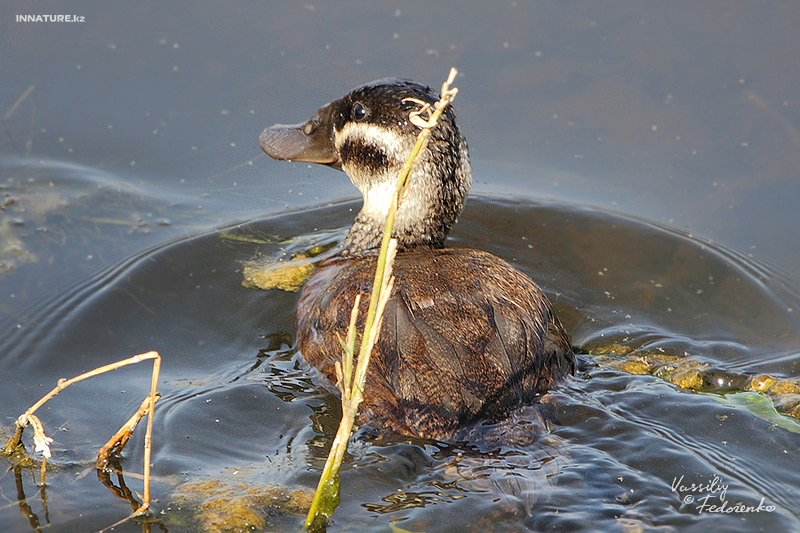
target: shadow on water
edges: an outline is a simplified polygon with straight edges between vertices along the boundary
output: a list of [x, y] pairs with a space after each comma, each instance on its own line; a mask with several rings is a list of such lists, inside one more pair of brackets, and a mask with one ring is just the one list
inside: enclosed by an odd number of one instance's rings
[[[310, 491], [315, 485], [340, 416], [337, 400], [318, 387], [292, 348], [296, 293], [252, 290], [242, 286], [243, 263], [260, 255], [278, 260], [343, 235], [359, 204], [346, 203], [230, 226], [208, 233], [153, 243], [85, 270], [78, 269], [55, 280], [41, 277], [40, 263], [19, 264], [0, 280], [7, 290], [51, 283], [54, 291], [27, 303], [15, 320], [4, 319], [3, 373], [14, 377], [1, 393], [6, 426], [58, 379], [144, 350], [157, 349], [164, 358], [154, 440], [155, 507], [170, 531], [194, 530], [216, 521], [234, 528], [240, 519], [260, 527], [293, 528], [299, 524]], [[581, 372], [548, 398], [542, 409], [521, 408], [509, 422], [483, 427], [481, 439], [459, 446], [359, 433], [342, 472], [344, 498], [333, 520], [337, 527], [448, 531], [537, 529], [622, 528], [797, 529], [800, 525], [792, 489], [800, 484], [796, 436], [735, 397], [687, 392], [652, 376], [636, 376], [595, 364], [585, 355]], [[576, 346], [619, 343], [652, 351], [700, 357], [721, 369], [800, 376], [798, 293], [781, 273], [746, 256], [662, 226], [581, 207], [510, 198], [472, 197], [449, 245], [482, 248], [508, 260], [539, 282], [551, 297]], [[149, 373], [143, 369], [125, 369], [63, 392], [41, 416], [56, 440], [48, 480], [46, 518], [32, 478], [9, 471], [0, 477], [0, 489], [5, 499], [0, 524], [9, 529], [32, 527], [31, 514], [54, 530], [101, 529], [125, 515], [131, 503], [114, 498], [90, 474], [96, 451], [137, 405], [149, 388]], [[771, 512], [703, 513], [687, 498], [708, 495], [728, 505], [774, 505]], [[142, 439], [132, 439], [119, 463], [131, 482], [141, 470]], [[34, 232], [22, 239], [37, 256], [64, 243], [44, 240]], [[727, 487], [725, 493], [686, 489], [693, 484], [710, 483], [716, 475]], [[106, 229], [95, 246], [108, 251], [115, 240]], [[37, 225], [51, 228], [57, 215], [44, 213]], [[74, 245], [74, 254], [85, 254], [84, 245]]]

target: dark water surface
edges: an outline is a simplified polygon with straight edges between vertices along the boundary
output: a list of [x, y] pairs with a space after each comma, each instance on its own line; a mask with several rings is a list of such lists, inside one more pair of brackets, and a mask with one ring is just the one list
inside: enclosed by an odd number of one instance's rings
[[[170, 531], [192, 531], [219, 510], [200, 507], [212, 497], [196, 487], [204, 481], [240, 499], [251, 488], [279, 497], [315, 486], [338, 421], [338, 402], [314, 383], [292, 349], [296, 293], [243, 288], [242, 263], [255, 257], [277, 257], [340, 238], [360, 205], [344, 174], [328, 169], [274, 162], [259, 154], [257, 134], [272, 122], [296, 122], [359, 83], [396, 74], [438, 86], [452, 64], [461, 70], [456, 108], [471, 148], [476, 184], [449, 243], [494, 252], [533, 277], [549, 294], [577, 347], [619, 344], [697, 358], [725, 371], [800, 377], [800, 215], [799, 8], [795, 2], [627, 4], [580, 2], [437, 3], [424, 7], [360, 1], [347, 8], [286, 3], [119, 4], [83, 1], [22, 3], [0, 6], [0, 406], [4, 438], [15, 418], [62, 378], [154, 348], [164, 356], [153, 447], [154, 511]], [[342, 471], [342, 502], [329, 529], [390, 531], [647, 530], [800, 531], [800, 424], [776, 413], [767, 400], [752, 393], [722, 396], [684, 391], [653, 376], [634, 376], [604, 367], [583, 356], [581, 372], [552, 395], [548, 428], [530, 408], [485, 433], [516, 435], [515, 444], [452, 446], [359, 434]], [[0, 477], [0, 530], [92, 531], [107, 527], [131, 510], [98, 481], [92, 464], [97, 450], [140, 404], [150, 384], [147, 362], [70, 387], [38, 412], [54, 442], [44, 502], [34, 471], [3, 462]], [[141, 492], [143, 434], [137, 431], [121, 459], [129, 487]], [[292, 505], [247, 504], [270, 515], [265, 530], [293, 530], [301, 523]], [[16, 14], [72, 14], [86, 16], [83, 23], [16, 23]], [[697, 507], [703, 503], [741, 507], [726, 513]], [[130, 522], [115, 531], [140, 531]]]

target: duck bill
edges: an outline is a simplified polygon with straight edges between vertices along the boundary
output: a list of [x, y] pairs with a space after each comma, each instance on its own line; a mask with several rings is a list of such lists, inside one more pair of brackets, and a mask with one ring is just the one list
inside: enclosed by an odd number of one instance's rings
[[341, 170], [341, 162], [334, 146], [332, 117], [336, 102], [332, 102], [318, 110], [310, 120], [304, 123], [289, 125], [277, 124], [267, 128], [260, 134], [260, 146], [266, 154], [277, 160], [286, 160], [308, 162], [328, 165]]

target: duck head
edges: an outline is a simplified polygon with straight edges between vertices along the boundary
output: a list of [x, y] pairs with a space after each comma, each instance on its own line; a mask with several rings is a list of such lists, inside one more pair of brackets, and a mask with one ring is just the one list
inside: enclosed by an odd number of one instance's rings
[[[322, 107], [306, 122], [293, 125], [276, 124], [264, 130], [260, 137], [260, 145], [267, 154], [276, 159], [319, 163], [344, 171], [363, 196], [364, 203], [343, 244], [343, 254], [358, 254], [379, 247], [386, 217], [399, 175], [421, 129], [409, 121], [409, 114], [421, 107], [419, 101], [432, 103], [438, 100], [438, 96], [426, 86], [408, 80], [384, 79], [358, 87], [345, 96]], [[425, 152], [420, 154], [409, 178], [408, 190], [399, 207], [393, 233], [401, 249], [419, 246], [442, 247], [445, 237], [461, 212], [471, 181], [471, 172], [467, 144], [457, 127], [452, 106], [448, 106], [433, 129]]]

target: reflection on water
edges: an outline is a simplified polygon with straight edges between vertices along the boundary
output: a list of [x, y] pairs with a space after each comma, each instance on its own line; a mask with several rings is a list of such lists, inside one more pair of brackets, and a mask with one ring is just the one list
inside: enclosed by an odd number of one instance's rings
[[[3, 373], [14, 378], [0, 392], [6, 427], [58, 379], [150, 348], [164, 356], [154, 436], [155, 507], [170, 531], [191, 531], [230, 512], [230, 506], [202, 507], [204, 499], [227, 502], [266, 528], [290, 529], [301, 523], [300, 503], [270, 508], [264, 498], [298, 503], [315, 486], [340, 417], [338, 402], [315, 383], [292, 348], [296, 293], [252, 290], [242, 286], [244, 265], [255, 257], [282, 258], [342, 236], [358, 205], [349, 203], [270, 218], [191, 237], [138, 240], [135, 224], [120, 228], [125, 238], [109, 239], [104, 213], [71, 219], [58, 204], [36, 216], [19, 212], [21, 241], [39, 259], [62, 249], [66, 267], [51, 279], [52, 266], [41, 260], [17, 264], [0, 279], [5, 294], [29, 290], [22, 306], [3, 310]], [[582, 357], [580, 372], [537, 408], [520, 409], [510, 421], [484, 427], [467, 444], [451, 445], [359, 432], [342, 471], [343, 499], [334, 519], [337, 528], [448, 531], [641, 528], [794, 529], [800, 527], [793, 491], [800, 483], [796, 434], [734, 397], [688, 392], [649, 375], [634, 376]], [[663, 227], [581, 207], [514, 199], [472, 197], [452, 237], [450, 245], [481, 248], [511, 261], [545, 287], [577, 347], [617, 343], [653, 351], [698, 357], [723, 370], [800, 376], [797, 291], [775, 270], [738, 253]], [[10, 503], [0, 510], [0, 527], [15, 530], [35, 527], [28, 514], [57, 531], [101, 529], [128, 513], [130, 504], [109, 494], [98, 482], [91, 467], [97, 449], [137, 406], [149, 388], [149, 371], [128, 368], [66, 390], [40, 414], [55, 440], [47, 490], [47, 511], [30, 474], [0, 476], [0, 489]], [[687, 498], [707, 495], [679, 487], [708, 483], [716, 476], [728, 487], [719, 504], [755, 506], [763, 499], [774, 511], [723, 514], [700, 511]], [[129, 487], [140, 484], [142, 441], [137, 433], [120, 461]], [[85, 242], [62, 242], [34, 230], [64, 226]], [[135, 193], [108, 193], [99, 204], [128, 201], [126, 213], [136, 209]], [[79, 259], [94, 244], [103, 264], [86, 267]], [[103, 194], [89, 189], [64, 201], [73, 206], [85, 194]], [[99, 240], [84, 236], [95, 227]], [[184, 513], [196, 506], [192, 521]]]

